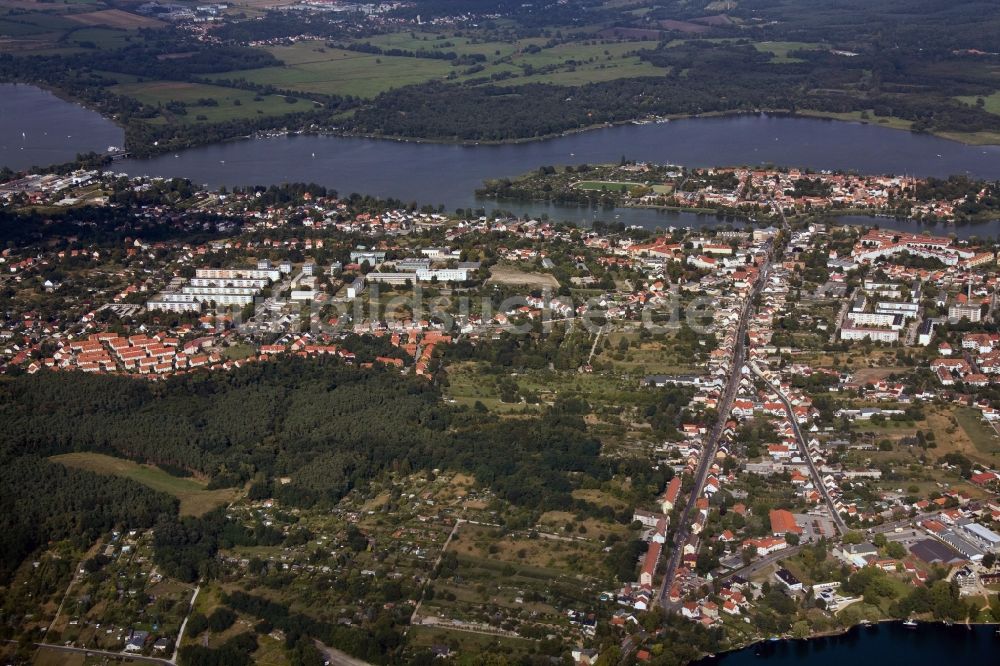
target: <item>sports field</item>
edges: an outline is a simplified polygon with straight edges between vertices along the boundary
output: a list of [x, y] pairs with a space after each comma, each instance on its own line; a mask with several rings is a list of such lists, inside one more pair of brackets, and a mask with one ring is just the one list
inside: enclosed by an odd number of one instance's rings
[[[644, 183], [623, 181], [580, 181], [574, 185], [577, 189], [595, 191], [620, 191], [638, 187], [648, 187]], [[649, 188], [654, 192], [658, 194], [668, 194], [672, 191], [672, 187], [668, 185], [650, 185]]]

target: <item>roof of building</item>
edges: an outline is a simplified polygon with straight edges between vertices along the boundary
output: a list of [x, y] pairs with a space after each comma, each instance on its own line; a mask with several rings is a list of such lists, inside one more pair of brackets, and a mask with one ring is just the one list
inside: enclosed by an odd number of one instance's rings
[[803, 530], [797, 524], [793, 515], [789, 511], [781, 509], [774, 509], [769, 512], [772, 533], [792, 533], [801, 534]]

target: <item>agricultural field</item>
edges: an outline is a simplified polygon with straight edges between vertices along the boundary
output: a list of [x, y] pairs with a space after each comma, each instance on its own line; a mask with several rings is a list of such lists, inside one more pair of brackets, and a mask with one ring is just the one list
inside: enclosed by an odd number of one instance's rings
[[507, 41], [483, 41], [471, 38], [428, 32], [398, 32], [378, 35], [356, 40], [355, 44], [370, 44], [384, 50], [395, 49], [410, 51], [429, 51], [454, 52], [460, 55], [481, 54], [494, 61], [512, 56], [531, 46], [541, 47], [547, 41], [542, 38], [530, 38]]
[[104, 26], [114, 28], [130, 29], [163, 27], [165, 25], [162, 21], [117, 9], [110, 9], [92, 12], [68, 15], [71, 20], [90, 26]]
[[138, 28], [154, 28], [163, 26], [163, 22], [117, 9], [101, 9], [103, 2], [78, 2], [61, 5], [26, 2], [6, 2], [0, 10], [0, 52], [47, 54], [62, 54], [78, 52], [84, 49], [107, 49], [120, 48], [138, 36]]
[[194, 83], [167, 81], [152, 81], [137, 83], [122, 83], [110, 89], [114, 93], [130, 97], [149, 105], [165, 105], [172, 102], [184, 104], [186, 113], [182, 114], [172, 112], [168, 109], [163, 109], [161, 123], [168, 118], [175, 123], [220, 122], [242, 118], [251, 118], [262, 115], [277, 116], [311, 109], [314, 105], [308, 100], [300, 99], [295, 103], [289, 103], [285, 97], [277, 95], [259, 95], [253, 92], [226, 87]]
[[155, 466], [139, 464], [131, 461], [95, 453], [70, 453], [52, 457], [51, 460], [67, 466], [90, 471], [101, 474], [108, 474], [129, 478], [155, 490], [169, 494], [180, 500], [180, 511], [182, 515], [201, 515], [236, 498], [238, 491], [233, 489], [208, 490], [205, 482], [191, 477], [176, 477]]

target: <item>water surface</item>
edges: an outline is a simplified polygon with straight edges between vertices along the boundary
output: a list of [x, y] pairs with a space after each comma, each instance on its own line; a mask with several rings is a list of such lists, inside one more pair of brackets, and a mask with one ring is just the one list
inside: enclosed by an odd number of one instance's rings
[[111, 146], [122, 146], [124, 138], [122, 129], [95, 112], [61, 99], [50, 92], [34, 86], [19, 84], [0, 84], [0, 165], [18, 170], [67, 162], [73, 160], [78, 153], [94, 152], [103, 153]]
[[1000, 663], [1000, 636], [996, 635], [997, 627], [988, 625], [967, 628], [963, 625], [948, 627], [936, 624], [923, 624], [913, 629], [904, 628], [900, 623], [888, 623], [870, 627], [857, 627], [842, 635], [801, 641], [786, 641], [762, 643], [743, 650], [703, 660], [696, 666], [799, 666], [803, 664], [814, 666], [876, 665], [881, 666], [949, 666], [958, 665], [981, 666]]
[[864, 124], [784, 116], [748, 115], [680, 120], [662, 124], [626, 125], [578, 133], [543, 141], [502, 145], [454, 145], [315, 135], [250, 139], [201, 147], [144, 160], [125, 160], [114, 167], [133, 175], [182, 176], [208, 186], [316, 182], [346, 194], [355, 192], [445, 207], [450, 211], [461, 208], [501, 209], [583, 223], [598, 219], [648, 227], [718, 225], [715, 216], [677, 215], [637, 209], [597, 209], [477, 200], [473, 192], [487, 179], [516, 176], [544, 165], [614, 162], [622, 158], [693, 166], [774, 164], [817, 169], [840, 169], [871, 173], [898, 173], [942, 177], [960, 172], [977, 178], [1000, 179], [1000, 146], [968, 146], [939, 138]]
[[358, 192], [456, 207], [474, 205], [473, 191], [487, 178], [512, 177], [545, 165], [611, 162], [624, 157], [635, 160], [696, 166], [773, 164], [820, 169], [845, 169], [868, 173], [903, 173], [920, 176], [945, 176], [962, 172], [978, 178], [1000, 179], [1000, 146], [969, 146], [935, 137], [864, 124], [782, 116], [752, 115], [678, 120], [665, 124], [627, 125], [579, 133], [543, 141], [501, 145], [452, 145], [329, 136], [296, 136], [244, 140], [201, 147], [144, 160], [130, 160], [120, 163], [120, 169], [138, 175], [184, 176], [212, 186], [311, 181], [332, 187], [342, 193]]
[[[300, 136], [251, 139], [209, 145], [147, 159], [116, 162], [111, 169], [133, 175], [180, 176], [211, 187], [292, 182], [317, 182], [345, 194], [356, 192], [457, 209], [508, 210], [519, 214], [587, 224], [600, 220], [644, 227], [700, 227], [742, 223], [706, 215], [623, 208], [586, 208], [540, 203], [519, 204], [476, 199], [474, 192], [486, 179], [519, 175], [543, 165], [612, 162], [621, 158], [695, 166], [775, 164], [817, 169], [845, 169], [868, 173], [904, 173], [922, 176], [965, 173], [977, 178], [1000, 179], [1000, 146], [968, 146], [935, 137], [888, 129], [877, 125], [769, 115], [746, 115], [680, 120], [662, 124], [626, 125], [519, 144], [466, 146], [328, 136]], [[31, 85], [0, 84], [0, 164], [19, 169], [71, 160], [78, 152], [99, 151], [122, 143], [122, 130], [97, 114]], [[883, 218], [852, 217], [847, 221], [905, 230], [923, 229], [960, 236], [1000, 236], [1000, 222], [965, 227], [929, 226]]]

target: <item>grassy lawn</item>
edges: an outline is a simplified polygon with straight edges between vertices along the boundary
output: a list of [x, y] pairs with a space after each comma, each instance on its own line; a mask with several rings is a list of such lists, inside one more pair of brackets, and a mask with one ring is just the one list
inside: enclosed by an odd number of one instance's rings
[[239, 360], [247, 358], [254, 355], [257, 351], [250, 345], [242, 345], [242, 344], [224, 348], [222, 352], [223, 357], [229, 360]]
[[36, 666], [81, 666], [86, 663], [84, 653], [68, 653], [53, 649], [39, 648], [32, 663]]
[[[114, 93], [134, 98], [143, 103], [153, 105], [165, 104], [169, 102], [182, 102], [187, 108], [187, 115], [169, 115], [172, 120], [180, 123], [219, 122], [235, 119], [255, 117], [259, 115], [275, 116], [310, 110], [314, 105], [307, 99], [294, 104], [287, 103], [285, 98], [277, 95], [258, 96], [254, 92], [218, 86], [194, 83], [167, 81], [150, 81], [138, 83], [122, 83], [109, 89]], [[217, 101], [217, 106], [198, 106], [199, 99], [212, 99]], [[198, 120], [198, 116], [204, 116], [206, 120]]]
[[634, 62], [628, 59], [624, 59], [609, 63], [583, 65], [549, 73], [539, 74], [517, 78], [509, 82], [514, 85], [519, 85], [533, 83], [548, 83], [568, 86], [630, 78], [661, 75], [665, 70], [641, 61], [636, 58]]
[[981, 131], [977, 132], [941, 132], [937, 134], [944, 138], [970, 145], [996, 145], [1000, 144], [1000, 132]]
[[602, 191], [620, 191], [630, 189], [636, 187], [647, 187], [657, 194], [668, 194], [672, 191], [672, 187], [668, 185], [651, 185], [647, 186], [643, 183], [633, 182], [599, 181], [582, 181], [575, 184], [576, 189]]
[[123, 459], [96, 453], [71, 453], [52, 457], [50, 460], [73, 468], [82, 469], [102, 474], [109, 474], [129, 478], [153, 489], [177, 497], [180, 501], [180, 511], [182, 515], [201, 515], [221, 505], [233, 501], [239, 491], [232, 489], [207, 490], [204, 482], [191, 478], [174, 477], [156, 466], [143, 465]]
[[[987, 112], [1000, 115], [1000, 91], [998, 91], [989, 96], [983, 98], [985, 103], [984, 108]], [[978, 97], [976, 96], [964, 96], [962, 97], [958, 97], [959, 100], [972, 106], [976, 105]]]
[[969, 408], [955, 409], [954, 417], [977, 451], [983, 454], [995, 456], [1000, 449], [1000, 437], [983, 421], [979, 412]]
[[[870, 112], [865, 112], [859, 111], [839, 113], [833, 112], [825, 112], [806, 110], [797, 111], [800, 115], [823, 118], [827, 118], [846, 121], [863, 122], [882, 125], [889, 128], [910, 130], [912, 124], [910, 121], [898, 118], [888, 117], [879, 117]], [[863, 114], [867, 114], [866, 118]]]
[[597, 181], [583, 181], [576, 183], [575, 187], [584, 190], [595, 190], [600, 191], [604, 190], [613, 191], [620, 191], [630, 189], [634, 187], [643, 187], [643, 183], [631, 182]]

